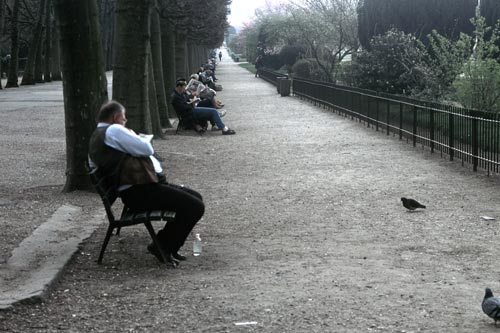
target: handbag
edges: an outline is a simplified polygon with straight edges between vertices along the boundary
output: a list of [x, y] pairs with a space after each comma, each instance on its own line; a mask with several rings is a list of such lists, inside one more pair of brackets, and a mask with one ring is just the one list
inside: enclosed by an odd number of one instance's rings
[[154, 167], [150, 157], [135, 157], [128, 154], [123, 157], [121, 164], [120, 179], [120, 185], [134, 185], [143, 184], [158, 183], [158, 177], [154, 169]]

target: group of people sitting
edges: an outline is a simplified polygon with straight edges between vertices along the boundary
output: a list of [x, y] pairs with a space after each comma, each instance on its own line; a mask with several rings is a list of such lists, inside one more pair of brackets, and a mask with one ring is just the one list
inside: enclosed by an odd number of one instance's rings
[[221, 119], [227, 113], [223, 110], [217, 111], [225, 106], [216, 96], [215, 83], [213, 83], [218, 80], [215, 76], [215, 65], [210, 61], [201, 67], [198, 73], [192, 74], [188, 82], [185, 78], [181, 78], [176, 81], [176, 85], [171, 95], [171, 103], [180, 120], [182, 120], [182, 126], [186, 129], [192, 129], [201, 134], [208, 130], [208, 124], [210, 123], [212, 131], [222, 131], [222, 135], [230, 135], [235, 134], [235, 131], [227, 127]]

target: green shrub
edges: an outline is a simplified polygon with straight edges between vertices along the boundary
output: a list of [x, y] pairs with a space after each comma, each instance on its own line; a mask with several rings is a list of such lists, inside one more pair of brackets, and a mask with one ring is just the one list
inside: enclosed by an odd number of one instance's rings
[[315, 80], [322, 81], [327, 81], [330, 79], [325, 76], [324, 70], [323, 72], [315, 59], [311, 58], [304, 59], [299, 59], [292, 67], [292, 72], [295, 77]]
[[308, 60], [304, 59], [300, 59], [294, 63], [292, 67], [292, 72], [294, 77], [302, 78], [306, 78], [309, 79], [311, 75], [312, 69], [311, 63]]

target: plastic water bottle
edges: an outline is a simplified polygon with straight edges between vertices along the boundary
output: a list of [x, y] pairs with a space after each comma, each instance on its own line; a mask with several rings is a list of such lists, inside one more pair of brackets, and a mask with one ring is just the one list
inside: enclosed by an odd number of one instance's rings
[[198, 232], [196, 235], [195, 233], [195, 238], [193, 242], [193, 256], [200, 256], [202, 251], [202, 244], [201, 240], [200, 235]]

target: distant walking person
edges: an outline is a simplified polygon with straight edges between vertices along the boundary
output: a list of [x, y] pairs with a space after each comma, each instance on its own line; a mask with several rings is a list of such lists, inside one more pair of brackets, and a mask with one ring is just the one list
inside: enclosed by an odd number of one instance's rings
[[220, 62], [222, 58], [222, 53], [220, 50], [218, 55], [219, 57]]
[[260, 72], [263, 66], [263, 60], [262, 56], [259, 55], [256, 59], [254, 64], [255, 66], [256, 71], [255, 73], [255, 77], [260, 77]]

